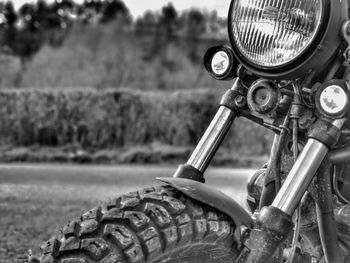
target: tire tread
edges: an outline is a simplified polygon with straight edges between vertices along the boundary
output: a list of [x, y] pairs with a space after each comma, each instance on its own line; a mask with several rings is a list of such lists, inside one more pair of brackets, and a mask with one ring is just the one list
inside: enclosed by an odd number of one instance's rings
[[234, 248], [234, 225], [228, 217], [213, 209], [194, 201], [168, 186], [162, 186], [154, 188], [146, 188], [109, 201], [84, 213], [79, 220], [72, 221], [62, 228], [61, 235], [50, 239], [41, 246], [41, 257], [31, 256], [27, 262], [32, 263], [44, 262], [57, 263], [90, 263], [94, 262], [111, 263], [137, 263], [148, 262], [163, 253], [194, 242], [200, 243], [226, 241]]

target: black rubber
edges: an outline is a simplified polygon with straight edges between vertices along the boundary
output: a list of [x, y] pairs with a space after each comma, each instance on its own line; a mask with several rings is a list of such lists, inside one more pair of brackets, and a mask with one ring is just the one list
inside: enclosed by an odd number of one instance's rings
[[149, 262], [170, 263], [195, 262], [199, 263], [214, 262], [235, 262], [239, 254], [234, 237], [235, 227], [231, 219], [207, 206], [194, 201], [168, 186], [162, 186], [155, 188], [145, 189], [122, 196], [93, 209], [81, 216], [80, 220], [76, 220], [63, 227], [60, 236], [52, 238], [41, 246], [41, 257], [30, 256], [20, 262], [39, 263], [90, 263], [94, 262], [109, 263], [134, 263]]

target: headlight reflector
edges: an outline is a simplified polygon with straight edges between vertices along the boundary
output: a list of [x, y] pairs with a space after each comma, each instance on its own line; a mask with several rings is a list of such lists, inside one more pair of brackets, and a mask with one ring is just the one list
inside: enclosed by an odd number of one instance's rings
[[322, 0], [234, 0], [231, 6], [230, 28], [234, 45], [247, 62], [253, 65], [268, 68], [273, 68], [280, 67], [292, 62], [297, 58], [304, 53], [307, 48], [311, 45], [320, 29], [323, 10]]

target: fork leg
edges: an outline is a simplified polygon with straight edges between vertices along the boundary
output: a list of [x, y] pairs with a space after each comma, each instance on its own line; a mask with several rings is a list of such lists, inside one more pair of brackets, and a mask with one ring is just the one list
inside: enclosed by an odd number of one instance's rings
[[[292, 216], [320, 166], [329, 150], [339, 139], [340, 131], [346, 120], [338, 120], [331, 123], [325, 123], [321, 121], [315, 125], [315, 129], [311, 132], [307, 143], [293, 167], [281, 189], [277, 195], [271, 206], [263, 208], [257, 216], [254, 229], [250, 232], [250, 236], [245, 243], [245, 248], [241, 254], [237, 263], [265, 263], [270, 262], [275, 252], [282, 243], [286, 240], [293, 229], [293, 225]], [[327, 127], [324, 129], [319, 129], [319, 127]]]
[[219, 109], [211, 123], [189, 159], [185, 165], [181, 165], [174, 175], [177, 178], [185, 178], [194, 180], [204, 182], [204, 173], [208, 167], [218, 149], [222, 143], [239, 112], [239, 106], [235, 104], [237, 103], [241, 102], [235, 98], [239, 97], [244, 100], [247, 90], [241, 83], [241, 81], [237, 78], [233, 86], [224, 96]]

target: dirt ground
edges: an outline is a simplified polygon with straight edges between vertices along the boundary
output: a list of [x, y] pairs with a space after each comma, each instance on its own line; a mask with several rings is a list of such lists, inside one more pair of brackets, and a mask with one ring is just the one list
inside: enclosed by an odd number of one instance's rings
[[[38, 246], [43, 241], [48, 239], [71, 219], [76, 218], [99, 203], [106, 200], [134, 190], [153, 185], [158, 184], [153, 178], [158, 177], [171, 176], [177, 167], [135, 166], [103, 167], [99, 166], [64, 166], [56, 165], [40, 166], [18, 165], [0, 165], [0, 263], [11, 263], [16, 262], [17, 258], [32, 249], [34, 253], [38, 251]], [[208, 183], [213, 185], [243, 204], [245, 196], [245, 185], [251, 170], [216, 169], [208, 171], [207, 177]]]

